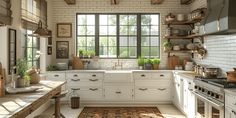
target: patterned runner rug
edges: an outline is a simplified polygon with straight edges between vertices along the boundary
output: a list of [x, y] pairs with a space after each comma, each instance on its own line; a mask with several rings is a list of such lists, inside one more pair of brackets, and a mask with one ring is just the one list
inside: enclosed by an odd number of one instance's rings
[[161, 114], [159, 110], [155, 107], [85, 107], [81, 113], [78, 118], [164, 118]]

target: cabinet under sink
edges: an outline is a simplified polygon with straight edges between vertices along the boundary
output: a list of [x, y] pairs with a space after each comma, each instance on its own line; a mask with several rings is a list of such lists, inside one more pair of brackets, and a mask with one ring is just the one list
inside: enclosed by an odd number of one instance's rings
[[106, 71], [105, 73], [104, 82], [133, 82], [132, 73], [132, 71], [126, 70], [117, 70], [119, 71], [115, 70], [109, 70], [111, 71]]

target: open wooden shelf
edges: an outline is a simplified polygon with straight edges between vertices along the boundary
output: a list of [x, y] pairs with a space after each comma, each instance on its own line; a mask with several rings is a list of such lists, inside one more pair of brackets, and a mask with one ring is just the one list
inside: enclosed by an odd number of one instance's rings
[[165, 25], [191, 25], [195, 23], [199, 22], [203, 19], [201, 18], [199, 19], [197, 19], [189, 21], [177, 21], [165, 22]]
[[193, 34], [194, 35], [182, 36], [166, 36], [163, 38], [172, 39], [190, 39], [202, 37], [201, 35], [197, 35]]

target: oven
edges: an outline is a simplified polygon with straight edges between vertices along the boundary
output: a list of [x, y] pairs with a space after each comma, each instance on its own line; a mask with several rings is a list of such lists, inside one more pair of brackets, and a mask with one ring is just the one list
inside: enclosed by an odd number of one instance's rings
[[192, 92], [195, 94], [196, 98], [196, 118], [224, 118], [224, 103], [221, 102], [216, 100], [211, 97], [196, 91]]

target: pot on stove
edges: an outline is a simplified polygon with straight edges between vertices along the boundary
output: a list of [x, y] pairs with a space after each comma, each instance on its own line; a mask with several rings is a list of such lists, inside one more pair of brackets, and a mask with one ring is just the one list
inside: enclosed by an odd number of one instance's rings
[[205, 78], [210, 78], [208, 79], [213, 78], [217, 78], [218, 74], [219, 68], [210, 66], [207, 66], [203, 67], [202, 77], [203, 76]]

